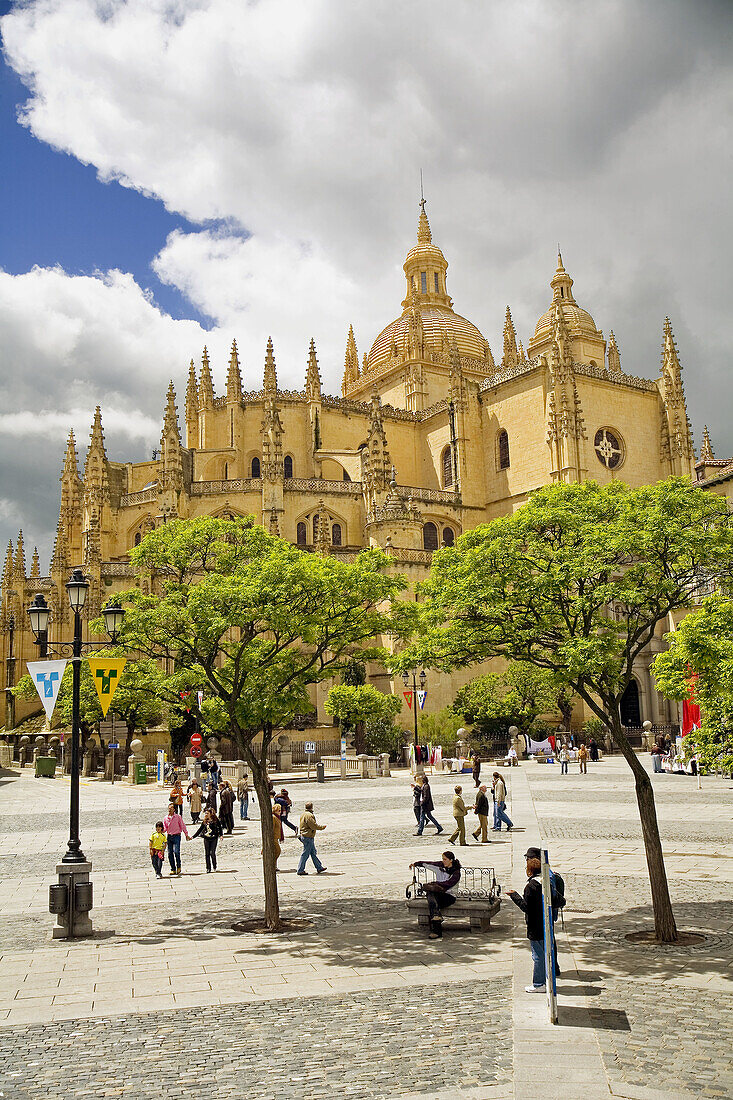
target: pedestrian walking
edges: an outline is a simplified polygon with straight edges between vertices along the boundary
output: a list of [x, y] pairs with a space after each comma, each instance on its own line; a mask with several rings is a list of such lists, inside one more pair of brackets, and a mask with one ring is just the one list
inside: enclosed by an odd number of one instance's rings
[[237, 795], [240, 805], [240, 820], [248, 820], [249, 791], [248, 774], [245, 772], [238, 782]]
[[428, 820], [436, 827], [437, 831], [436, 835], [440, 835], [444, 830], [433, 814], [434, 805], [431, 790], [427, 776], [423, 776], [421, 784], [421, 814], [417, 832], [415, 835], [422, 835], [424, 830], [425, 824]]
[[300, 819], [298, 836], [303, 846], [303, 851], [298, 865], [297, 874], [304, 875], [308, 873], [305, 869], [308, 859], [312, 860], [318, 874], [327, 870], [318, 857], [315, 845], [316, 832], [325, 830], [326, 826], [317, 823], [313, 809], [313, 802], [306, 802], [303, 814]]
[[163, 825], [167, 838], [167, 852], [172, 876], [181, 876], [181, 858], [180, 854], [181, 834], [185, 835], [188, 841], [190, 838], [185, 823], [182, 817], [177, 811], [174, 803], [169, 803], [168, 813], [163, 820]]
[[578, 757], [580, 774], [587, 774], [587, 769], [588, 751], [584, 742], [581, 742], [578, 751]]
[[652, 764], [654, 773], [663, 773], [662, 762], [662, 751], [658, 743], [656, 741], [652, 747], [651, 752]]
[[231, 785], [227, 780], [223, 780], [220, 792], [220, 807], [219, 818], [223, 828], [228, 835], [232, 835], [234, 824], [233, 810], [234, 802], [234, 793]]
[[461, 878], [461, 865], [452, 851], [445, 851], [440, 862], [424, 861], [417, 861], [409, 866], [411, 870], [418, 865], [434, 869], [436, 877], [434, 882], [427, 883], [423, 886], [428, 905], [430, 925], [429, 939], [442, 938], [442, 911], [454, 903], [456, 898], [453, 892]]
[[598, 762], [599, 758], [599, 752], [597, 743], [594, 737], [591, 737], [589, 743], [589, 754], [591, 762]]
[[541, 878], [541, 863], [539, 858], [529, 857], [526, 861], [527, 882], [522, 895], [513, 889], [507, 893], [514, 903], [524, 912], [527, 932], [533, 963], [533, 974], [532, 985], [525, 986], [525, 993], [546, 992], [546, 975], [544, 941], [544, 921]]
[[210, 776], [208, 789], [204, 805], [204, 809], [212, 809], [216, 814], [218, 807], [218, 786]]
[[478, 788], [480, 784], [481, 759], [477, 751], [472, 752], [472, 774], [474, 782], [474, 786]]
[[411, 784], [413, 799], [413, 810], [418, 828], [419, 828], [421, 816], [421, 778], [419, 775], [416, 779], [415, 783]]
[[157, 878], [162, 878], [162, 869], [166, 844], [166, 835], [164, 829], [163, 821], [158, 821], [155, 825], [155, 829], [149, 840], [149, 849], [152, 865]]
[[456, 838], [459, 838], [459, 842], [462, 847], [467, 845], [465, 829], [465, 818], [468, 812], [467, 808], [462, 797], [462, 787], [458, 784], [454, 789], [455, 791], [452, 804], [452, 813], [456, 823], [456, 829], [449, 839], [449, 843], [455, 843]]
[[183, 814], [183, 807], [184, 795], [180, 778], [176, 778], [172, 786], [169, 799], [175, 806], [178, 813], [182, 816]]
[[214, 785], [218, 788], [221, 781], [221, 771], [220, 766], [217, 760], [213, 759], [209, 764], [209, 775], [210, 781], [213, 781]]
[[192, 839], [202, 837], [204, 846], [206, 869], [207, 873], [217, 870], [217, 859], [216, 852], [219, 839], [223, 834], [222, 824], [213, 809], [206, 809], [204, 817], [198, 829], [193, 835]]
[[196, 779], [194, 778], [187, 789], [186, 796], [188, 801], [191, 814], [192, 823], [197, 824], [201, 815], [203, 792]]
[[281, 809], [281, 823], [286, 826], [297, 836], [298, 828], [289, 819], [289, 812], [292, 806], [292, 802], [288, 794], [287, 790], [283, 788], [274, 800], [275, 804], [280, 805]]
[[505, 823], [509, 832], [514, 827], [512, 822], [506, 813], [506, 786], [503, 778], [499, 772], [493, 772], [493, 788], [495, 799], [495, 813], [496, 831], [501, 831], [501, 822]]
[[489, 843], [488, 832], [488, 823], [489, 805], [487, 795], [487, 787], [483, 783], [479, 788], [475, 798], [474, 811], [478, 818], [479, 822], [479, 826], [476, 831], [471, 835], [478, 841], [480, 832], [482, 843]]
[[563, 743], [560, 748], [558, 756], [561, 766], [561, 774], [568, 774], [569, 751], [566, 744]]

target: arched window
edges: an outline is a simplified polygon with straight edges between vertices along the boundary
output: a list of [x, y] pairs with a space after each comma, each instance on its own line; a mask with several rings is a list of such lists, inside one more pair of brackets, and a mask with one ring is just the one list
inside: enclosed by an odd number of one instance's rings
[[453, 472], [452, 451], [450, 446], [446, 446], [443, 451], [441, 458], [442, 476], [443, 488], [451, 488], [453, 484]]
[[340, 523], [332, 523], [332, 546], [342, 546], [342, 529]]
[[499, 470], [509, 469], [510, 465], [510, 459], [509, 440], [507, 431], [503, 429], [499, 432], [497, 443], [498, 449], [498, 466]]
[[251, 465], [251, 478], [261, 478], [261, 470], [260, 461], [259, 457], [255, 456], [252, 460]]
[[443, 544], [446, 546], [453, 546], [455, 542], [455, 532], [451, 527], [447, 526], [443, 530]]
[[141, 534], [139, 531], [135, 533], [134, 540], [134, 545], [137, 546], [140, 544], [141, 540]]
[[297, 525], [297, 536], [296, 534], [297, 545], [301, 546], [305, 546], [307, 542], [307, 528], [305, 522], [300, 521]]
[[438, 533], [436, 525], [431, 522], [427, 522], [423, 528], [423, 545], [425, 550], [432, 551], [438, 549]]
[[224, 480], [228, 480], [228, 463], [224, 463]]
[[284, 477], [287, 479], [293, 479], [293, 460], [291, 456], [287, 455], [284, 459]]

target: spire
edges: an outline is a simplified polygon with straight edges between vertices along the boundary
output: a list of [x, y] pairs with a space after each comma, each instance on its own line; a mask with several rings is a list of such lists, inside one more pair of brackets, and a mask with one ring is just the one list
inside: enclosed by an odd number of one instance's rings
[[421, 198], [420, 203], [421, 211], [419, 217], [417, 236], [417, 240], [419, 244], [428, 244], [432, 243], [432, 237], [429, 222], [425, 210], [426, 199]]
[[353, 329], [353, 325], [350, 325], [346, 343], [345, 362], [342, 384], [342, 392], [345, 396], [348, 386], [357, 381], [359, 377], [359, 361], [358, 352]]
[[518, 344], [518, 362], [523, 364], [526, 360], [526, 356], [521, 339]]
[[72, 428], [69, 432], [63, 466], [61, 480], [69, 479], [78, 480], [79, 476], [78, 465], [78, 461], [74, 433]]
[[242, 383], [236, 339], [233, 339], [232, 344], [227, 377], [226, 389], [227, 401], [235, 403], [240, 402], [242, 395]]
[[565, 270], [560, 250], [558, 245], [557, 270], [550, 284], [553, 291], [553, 300], [575, 304], [575, 300], [572, 293], [573, 280]]
[[265, 361], [264, 374], [264, 390], [266, 394], [277, 393], [277, 377], [272, 338], [268, 337]]
[[[163, 422], [163, 435], [173, 430], [178, 437], [178, 421], [176, 401], [176, 395], [172, 379], [168, 385], [166, 405]], [[162, 446], [163, 440], [160, 441]]]
[[611, 373], [617, 374], [621, 373], [620, 356], [619, 350], [613, 330], [609, 331], [608, 356], [608, 368]]
[[517, 365], [519, 360], [515, 330], [509, 306], [507, 306], [506, 311], [503, 338], [503, 354], [501, 366], [503, 370], [507, 370]]
[[197, 414], [198, 404], [198, 385], [195, 368], [194, 361], [191, 358], [189, 367], [188, 378], [185, 401], [186, 420], [195, 419]]
[[14, 561], [12, 540], [9, 540], [2, 577], [2, 585], [4, 589], [9, 583], [13, 573], [14, 565]]
[[309, 400], [316, 400], [320, 398], [321, 392], [321, 382], [315, 345], [313, 337], [311, 338], [308, 359], [305, 383], [305, 392]]
[[14, 572], [16, 577], [26, 579], [26, 567], [23, 536], [22, 528], [18, 534], [14, 564]]
[[98, 405], [95, 411], [90, 438], [90, 442], [87, 454], [84, 471], [84, 478], [85, 488], [107, 489], [108, 485], [107, 466], [107, 460], [102, 425], [101, 410]]
[[199, 395], [199, 407], [212, 406], [214, 397], [214, 391], [210, 367], [207, 347], [204, 346], [202, 357], [202, 365], [200, 378]]
[[703, 433], [702, 444], [700, 452], [700, 462], [711, 462], [715, 460], [715, 457], [710, 438], [708, 427], [705, 424]]
[[30, 579], [37, 579], [40, 575], [40, 563], [38, 549], [36, 546], [33, 553], [30, 574]]

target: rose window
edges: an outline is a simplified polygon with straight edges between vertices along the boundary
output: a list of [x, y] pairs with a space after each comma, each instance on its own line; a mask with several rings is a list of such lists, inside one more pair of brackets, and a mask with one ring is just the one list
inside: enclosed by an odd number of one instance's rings
[[623, 444], [618, 436], [608, 428], [601, 428], [596, 433], [594, 440], [594, 449], [599, 461], [609, 469], [613, 469], [620, 465], [624, 456]]

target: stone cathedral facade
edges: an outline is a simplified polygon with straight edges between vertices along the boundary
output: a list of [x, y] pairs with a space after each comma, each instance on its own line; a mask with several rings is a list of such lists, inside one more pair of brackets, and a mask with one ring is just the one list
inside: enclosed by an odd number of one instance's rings
[[[159, 449], [148, 462], [118, 463], [107, 460], [100, 408], [95, 413], [82, 473], [72, 433], [63, 460], [57, 534], [49, 574], [42, 577], [36, 554], [27, 575], [22, 533], [8, 548], [2, 580], [0, 631], [5, 678], [22, 675], [34, 652], [25, 610], [36, 591], [45, 593], [53, 609], [52, 630], [68, 635], [70, 627], [64, 584], [72, 567], [82, 563], [91, 580], [90, 601], [92, 612], [132, 580], [128, 551], [152, 528], [175, 517], [252, 515], [269, 530], [305, 549], [349, 557], [368, 545], [384, 547], [413, 584], [426, 576], [433, 551], [476, 525], [517, 509], [538, 486], [557, 481], [621, 479], [636, 486], [677, 474], [692, 476], [695, 460], [678, 355], [668, 318], [663, 325], [661, 371], [648, 379], [625, 374], [613, 331], [606, 339], [590, 314], [576, 302], [572, 280], [559, 254], [548, 305], [524, 351], [507, 307], [501, 355], [495, 356], [479, 328], [456, 312], [447, 285], [448, 262], [434, 241], [422, 201], [416, 242], [406, 255], [404, 295], [397, 318], [387, 325], [360, 359], [353, 330], [348, 331], [341, 397], [324, 395], [314, 341], [306, 356], [302, 391], [279, 389], [274, 343], [268, 340], [261, 388], [247, 390], [234, 341], [223, 394], [216, 394], [206, 348], [198, 370], [191, 360], [180, 421], [173, 381], [167, 391]], [[663, 723], [670, 717], [664, 700], [654, 691], [647, 665], [638, 671], [641, 718]], [[431, 676], [427, 711], [446, 705], [467, 676]], [[386, 676], [376, 677], [378, 687], [393, 690]]]

